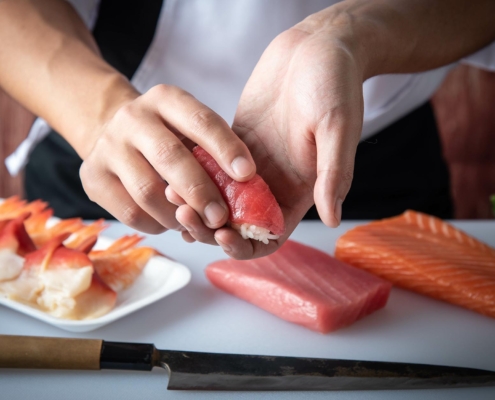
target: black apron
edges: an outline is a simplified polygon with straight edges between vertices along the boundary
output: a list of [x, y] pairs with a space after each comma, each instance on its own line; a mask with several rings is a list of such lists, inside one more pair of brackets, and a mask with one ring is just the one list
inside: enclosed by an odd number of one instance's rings
[[[372, 137], [359, 144], [357, 151], [354, 177], [351, 189], [343, 205], [342, 219], [375, 219], [396, 215], [407, 209], [421, 211], [444, 218], [451, 218], [453, 214], [448, 171], [443, 158], [434, 116], [430, 104], [426, 103]], [[48, 202], [57, 216], [62, 218], [81, 217], [86, 219], [113, 218], [109, 213], [87, 198], [78, 175], [82, 161], [68, 143], [53, 130], [32, 152], [25, 173], [25, 193], [29, 200], [42, 199]], [[93, 34], [105, 60], [130, 79], [137, 69], [152, 41], [163, 0], [132, 1], [112, 0], [102, 0]], [[318, 215], [314, 206], [306, 215], [306, 219], [317, 219]]]

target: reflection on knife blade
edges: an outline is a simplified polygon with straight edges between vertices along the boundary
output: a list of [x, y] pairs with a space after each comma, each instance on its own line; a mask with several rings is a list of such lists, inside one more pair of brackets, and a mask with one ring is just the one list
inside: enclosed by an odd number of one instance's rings
[[159, 350], [150, 344], [122, 343], [88, 339], [44, 338], [0, 335], [0, 368], [104, 369], [149, 370], [156, 366], [165, 368], [170, 374], [168, 389], [179, 390], [241, 390], [250, 391], [273, 390], [361, 390], [414, 389], [479, 386], [495, 386], [495, 372], [485, 370], [422, 364], [287, 357], [192, 352]]

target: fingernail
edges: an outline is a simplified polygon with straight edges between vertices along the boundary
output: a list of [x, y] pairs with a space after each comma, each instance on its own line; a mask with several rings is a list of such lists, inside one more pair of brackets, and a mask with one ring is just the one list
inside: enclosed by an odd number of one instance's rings
[[337, 221], [338, 225], [340, 225], [342, 212], [342, 208], [343, 200], [341, 199], [337, 199], [336, 202], [334, 211], [335, 217], [335, 218]]
[[179, 226], [179, 230], [182, 232], [188, 231], [189, 232], [194, 232], [194, 230], [190, 225], [186, 224], [185, 224], [178, 219], [180, 218], [175, 217], [175, 218], [180, 225]]
[[243, 157], [238, 157], [233, 160], [233, 161], [231, 165], [234, 172], [237, 176], [242, 178], [247, 176], [251, 174], [254, 170], [254, 166], [250, 161]]
[[231, 252], [231, 247], [220, 240], [216, 238], [215, 237], [216, 242], [220, 245], [225, 252]]
[[223, 220], [224, 217], [226, 213], [226, 209], [216, 202], [212, 202], [205, 208], [204, 213], [206, 218], [210, 224], [210, 225], [214, 226], [219, 224], [221, 220]]
[[181, 232], [182, 231], [194, 232], [194, 229], [188, 225], [182, 224], [181, 228]]

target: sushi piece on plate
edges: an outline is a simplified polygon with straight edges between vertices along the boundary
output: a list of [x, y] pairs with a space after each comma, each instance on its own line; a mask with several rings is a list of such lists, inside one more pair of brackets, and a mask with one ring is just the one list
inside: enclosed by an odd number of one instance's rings
[[46, 224], [49, 219], [53, 216], [53, 209], [48, 208], [46, 209], [31, 215], [25, 222], [25, 226], [27, 231], [31, 237], [35, 237], [38, 235], [42, 235], [47, 228]]
[[90, 252], [89, 256], [94, 266], [96, 272], [103, 282], [115, 291], [118, 292], [126, 288], [134, 282], [141, 273], [151, 257], [159, 254], [155, 249], [148, 247], [141, 247], [135, 248], [134, 246], [143, 239], [137, 235], [125, 236], [117, 240], [105, 250], [95, 250]]
[[0, 221], [0, 249], [8, 249], [18, 255], [22, 256], [37, 249], [26, 231], [24, 224], [25, 220], [29, 217], [29, 213], [25, 213], [12, 220], [8, 220]]
[[44, 245], [53, 239], [61, 235], [70, 235], [85, 227], [84, 223], [83, 223], [81, 218], [72, 218], [61, 220], [56, 224], [48, 228], [43, 229], [37, 233], [33, 233], [31, 236], [36, 246], [40, 247]]
[[197, 145], [193, 150], [193, 154], [217, 186], [228, 206], [230, 211], [229, 220], [231, 227], [238, 231], [244, 239], [255, 239], [267, 244], [270, 239], [278, 239], [285, 231], [284, 218], [280, 207], [266, 182], [257, 174], [250, 180], [246, 182], [238, 182], [229, 177], [227, 173], [223, 171], [216, 161], [203, 149]]
[[95, 274], [91, 260], [82, 252], [64, 247], [62, 242], [65, 238], [63, 235], [45, 244], [42, 248], [27, 255], [21, 273], [17, 279], [1, 284], [0, 289], [8, 298], [32, 305], [55, 317], [70, 319], [82, 319], [95, 318], [106, 313], [115, 305], [116, 293], [103, 283]]
[[0, 281], [6, 281], [17, 278], [21, 272], [24, 262], [24, 256], [28, 253], [36, 250], [35, 246], [24, 227], [24, 222], [30, 213], [26, 213], [14, 219], [0, 221]]
[[401, 287], [464, 307], [495, 318], [495, 249], [494, 249], [438, 218], [414, 211], [406, 211], [402, 215], [370, 223], [352, 229], [339, 238], [336, 244], [336, 257], [343, 261], [384, 278]]
[[85, 226], [78, 230], [69, 237], [64, 243], [65, 246], [69, 248], [78, 248], [85, 243], [87, 243], [108, 227], [104, 219], [100, 219], [86, 226]]
[[252, 260], [240, 261], [231, 259], [218, 261], [206, 266], [206, 276], [216, 287], [243, 299], [281, 318], [322, 333], [326, 333], [349, 325], [361, 318], [385, 306], [391, 289], [391, 283], [366, 272], [348, 265], [314, 248], [289, 240], [272, 255]]
[[0, 219], [12, 219], [16, 218], [21, 215], [27, 213], [34, 215], [40, 212], [45, 209], [49, 205], [41, 200], [36, 200], [29, 203], [25, 200], [21, 200], [18, 196], [13, 196], [6, 199], [0, 204]]

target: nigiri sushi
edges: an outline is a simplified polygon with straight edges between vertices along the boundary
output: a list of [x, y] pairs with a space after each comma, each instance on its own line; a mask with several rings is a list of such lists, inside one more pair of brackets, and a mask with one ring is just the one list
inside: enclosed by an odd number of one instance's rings
[[83, 252], [64, 247], [62, 243], [66, 234], [51, 240], [38, 250], [26, 255], [25, 261], [20, 275], [16, 280], [0, 283], [0, 291], [10, 299], [23, 302], [40, 308], [47, 313], [57, 317], [69, 319], [84, 319], [95, 318], [104, 314], [114, 307], [116, 300], [116, 293], [103, 283], [94, 270], [91, 260]]
[[144, 238], [137, 235], [131, 235], [122, 237], [113, 243], [110, 247], [105, 250], [95, 250], [90, 252], [89, 256], [94, 266], [96, 272], [103, 282], [113, 290], [118, 292], [128, 287], [135, 281], [142, 271], [151, 257], [157, 255], [157, 251], [149, 247], [141, 247], [135, 248], [134, 246]]
[[0, 282], [15, 279], [21, 272], [24, 261], [23, 257], [28, 253], [36, 250], [35, 246], [24, 227], [24, 221], [29, 216], [28, 212], [14, 219], [10, 220], [4, 220], [0, 221]]
[[240, 233], [244, 239], [255, 239], [267, 244], [270, 239], [278, 239], [285, 231], [284, 218], [280, 207], [266, 182], [257, 174], [250, 180], [246, 182], [238, 182], [232, 179], [202, 147], [196, 146], [193, 150], [193, 154], [219, 189], [229, 208], [229, 220], [230, 226]]

